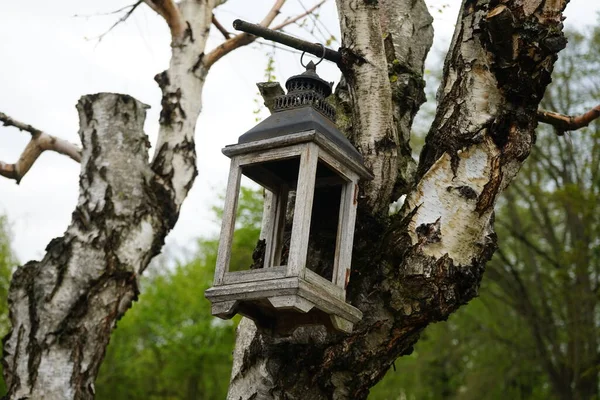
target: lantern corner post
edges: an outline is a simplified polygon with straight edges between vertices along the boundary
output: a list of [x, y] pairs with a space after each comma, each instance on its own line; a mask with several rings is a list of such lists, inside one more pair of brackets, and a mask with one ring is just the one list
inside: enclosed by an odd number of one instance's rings
[[342, 191], [339, 218], [338, 232], [335, 253], [333, 279], [333, 283], [337, 286], [342, 289], [345, 300], [346, 289], [350, 275], [351, 269], [352, 254], [357, 207], [357, 195], [359, 179], [355, 174], [350, 181], [345, 184]]
[[222, 223], [218, 249], [216, 266], [213, 286], [218, 286], [223, 284], [225, 275], [229, 270], [231, 248], [235, 227], [236, 215], [238, 204], [239, 193], [241, 180], [241, 168], [239, 158], [234, 156], [231, 161], [223, 211]]
[[288, 260], [287, 275], [304, 278], [307, 258], [311, 219], [315, 188], [317, 168], [319, 157], [319, 147], [314, 143], [308, 143], [302, 152], [299, 169], [293, 220]]

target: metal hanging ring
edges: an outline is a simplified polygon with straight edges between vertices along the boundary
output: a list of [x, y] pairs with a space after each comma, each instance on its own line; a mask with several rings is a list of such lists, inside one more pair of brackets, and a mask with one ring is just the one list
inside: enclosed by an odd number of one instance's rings
[[[323, 50], [323, 53], [319, 61], [315, 63], [315, 66], [319, 65], [323, 60], [326, 54], [326, 49], [324, 45], [320, 43], [314, 43], [321, 46]], [[304, 64], [303, 59], [303, 58], [306, 53], [306, 51], [303, 51], [300, 62], [303, 67], [305, 68], [308, 66]]]

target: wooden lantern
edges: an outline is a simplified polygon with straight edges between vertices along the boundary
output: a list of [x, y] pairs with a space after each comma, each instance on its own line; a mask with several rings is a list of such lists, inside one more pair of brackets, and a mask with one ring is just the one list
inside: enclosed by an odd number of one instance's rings
[[[350, 273], [359, 179], [372, 179], [372, 174], [364, 167], [362, 157], [336, 127], [334, 109], [323, 99], [332, 93], [330, 84], [319, 78], [311, 61], [305, 73], [291, 78], [285, 83], [289, 93], [275, 99], [274, 113], [262, 122], [239, 138], [238, 144], [226, 146], [222, 152], [232, 159], [226, 195], [214, 283], [204, 294], [212, 303], [212, 315], [227, 319], [238, 313], [253, 319], [259, 328], [282, 334], [290, 333], [300, 325], [322, 324], [329, 328], [350, 333], [353, 325], [362, 318], [362, 312], [344, 301]], [[240, 183], [242, 173], [268, 190], [263, 218], [263, 253], [258, 266], [246, 271], [228, 271], [233, 237]], [[334, 234], [331, 243], [331, 264], [322, 271], [311, 264], [311, 240], [318, 246], [327, 241], [318, 237], [319, 223], [332, 222]], [[336, 213], [331, 211], [332, 204], [340, 210]]]

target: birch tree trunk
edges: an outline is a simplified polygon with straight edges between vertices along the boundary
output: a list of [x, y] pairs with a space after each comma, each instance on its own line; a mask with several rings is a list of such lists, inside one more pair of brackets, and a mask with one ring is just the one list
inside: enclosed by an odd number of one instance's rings
[[[194, 140], [195, 123], [201, 110], [201, 95], [208, 68], [203, 62], [204, 51], [216, 0], [202, 2], [184, 1], [167, 10], [159, 10], [167, 15], [172, 34], [172, 57], [169, 69], [155, 77], [163, 92], [158, 143], [153, 162], [148, 159], [149, 142], [143, 131], [146, 106], [129, 96], [105, 93], [82, 97], [77, 107], [80, 118], [80, 134], [83, 146], [79, 200], [70, 225], [63, 237], [55, 239], [48, 245], [46, 255], [41, 262], [31, 262], [17, 269], [12, 280], [9, 295], [11, 331], [4, 340], [4, 375], [8, 389], [5, 399], [46, 399], [51, 400], [90, 399], [94, 398], [94, 382], [112, 331], [116, 324], [137, 297], [139, 277], [153, 257], [160, 252], [166, 236], [177, 220], [180, 208], [196, 176], [196, 158]], [[162, 6], [170, 2], [157, 2]]]
[[[351, 137], [375, 175], [374, 181], [362, 186], [353, 257], [353, 268], [347, 299], [362, 311], [364, 316], [351, 335], [331, 334], [320, 328], [299, 328], [291, 338], [272, 338], [256, 330], [251, 321], [243, 320], [238, 330], [229, 399], [366, 399], [370, 387], [380, 380], [396, 358], [410, 352], [424, 326], [443, 319], [475, 296], [486, 264], [497, 246], [493, 225], [493, 208], [498, 195], [507, 187], [530, 152], [535, 139], [536, 111], [548, 83], [558, 52], [566, 45], [561, 22], [566, 0], [464, 0], [449, 53], [446, 58], [443, 81], [438, 94], [438, 108], [415, 174], [411, 175], [407, 137], [413, 117], [422, 99], [423, 60], [431, 42], [431, 19], [422, 0], [369, 1], [365, 0], [338, 1], [348, 93], [339, 90], [339, 101], [350, 113]], [[388, 205], [403, 193], [408, 193], [401, 212], [389, 218]]]

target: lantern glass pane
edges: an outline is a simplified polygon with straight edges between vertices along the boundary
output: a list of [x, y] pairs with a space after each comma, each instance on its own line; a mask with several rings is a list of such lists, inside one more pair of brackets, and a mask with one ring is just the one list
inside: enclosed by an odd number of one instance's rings
[[229, 268], [229, 272], [243, 271], [256, 268], [253, 258], [253, 253], [259, 239], [263, 210], [263, 197], [261, 187], [246, 177], [242, 176], [236, 212], [235, 230], [233, 235]]

